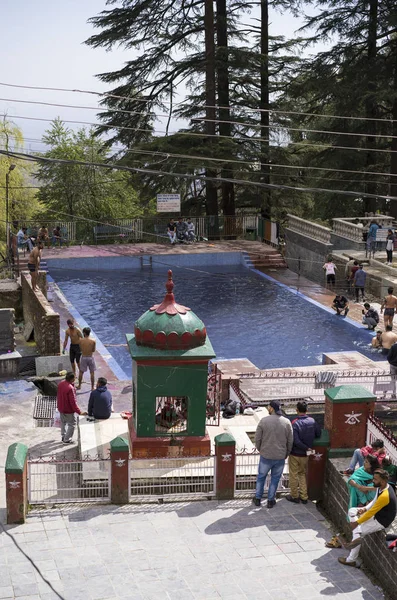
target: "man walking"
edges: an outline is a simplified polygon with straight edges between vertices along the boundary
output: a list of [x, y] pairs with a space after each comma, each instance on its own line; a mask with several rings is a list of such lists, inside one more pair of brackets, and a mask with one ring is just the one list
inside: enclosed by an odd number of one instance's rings
[[74, 386], [75, 376], [73, 372], [67, 372], [65, 379], [58, 384], [57, 395], [57, 407], [60, 414], [61, 428], [61, 437], [64, 444], [71, 444], [76, 424], [76, 418], [75, 413], [83, 415], [87, 415], [87, 412], [82, 412], [77, 404], [75, 387]]
[[335, 272], [337, 269], [336, 265], [332, 262], [331, 258], [329, 258], [327, 262], [323, 265], [323, 269], [325, 270], [326, 276], [326, 282], [331, 288], [335, 287], [335, 283], [336, 279], [335, 276]]
[[356, 302], [358, 303], [359, 301], [359, 294], [361, 290], [362, 300], [364, 300], [364, 295], [365, 285], [367, 274], [363, 269], [363, 265], [359, 265], [359, 269], [355, 272], [353, 281], [353, 285], [355, 289]]
[[75, 323], [73, 319], [68, 319], [67, 322], [68, 327], [65, 333], [65, 337], [63, 345], [63, 355], [65, 352], [69, 338], [70, 340], [69, 356], [73, 372], [76, 376], [76, 363], [78, 368], [81, 356], [81, 351], [79, 343], [80, 339], [83, 338], [83, 334], [79, 328], [75, 326]]
[[351, 543], [344, 546], [350, 550], [348, 557], [339, 557], [338, 561], [342, 564], [347, 566], [356, 567], [360, 549], [360, 545], [364, 536], [387, 529], [395, 519], [397, 502], [395, 493], [392, 487], [388, 482], [388, 472], [382, 469], [375, 469], [373, 476], [373, 484], [376, 491], [375, 497], [367, 506], [358, 508], [356, 507], [349, 509], [348, 514], [353, 535]]
[[95, 388], [95, 373], [96, 367], [95, 360], [93, 354], [96, 349], [96, 343], [94, 339], [90, 338], [91, 329], [88, 326], [83, 329], [83, 338], [79, 340], [80, 348], [82, 355], [80, 359], [79, 372], [79, 376], [78, 389], [80, 389], [82, 384], [83, 374], [88, 370], [90, 371], [91, 389], [94, 390]]
[[271, 474], [271, 479], [268, 492], [267, 508], [273, 508], [276, 503], [276, 492], [279, 481], [282, 475], [286, 459], [291, 452], [293, 441], [293, 435], [291, 423], [286, 417], [282, 416], [279, 402], [273, 399], [268, 408], [269, 415], [261, 419], [258, 425], [255, 436], [255, 445], [261, 456], [259, 462], [255, 496], [253, 499], [254, 506], [260, 506], [264, 490], [265, 481], [269, 471]]
[[384, 325], [386, 329], [388, 325], [392, 326], [393, 322], [394, 315], [397, 308], [397, 297], [393, 295], [393, 291], [394, 291], [393, 287], [389, 287], [387, 296], [383, 300], [381, 307], [380, 312], [384, 314]]
[[88, 408], [88, 416], [97, 419], [109, 419], [113, 410], [112, 401], [112, 396], [110, 392], [107, 388], [107, 379], [101, 376], [97, 381], [96, 389], [90, 393]]
[[307, 415], [307, 403], [304, 401], [299, 401], [296, 408], [298, 417], [292, 422], [293, 436], [293, 444], [289, 460], [289, 477], [291, 493], [286, 496], [286, 500], [297, 504], [301, 503], [306, 504], [308, 500], [307, 485], [306, 478], [309, 456], [311, 453], [314, 439], [320, 437], [321, 433], [321, 428], [312, 417]]

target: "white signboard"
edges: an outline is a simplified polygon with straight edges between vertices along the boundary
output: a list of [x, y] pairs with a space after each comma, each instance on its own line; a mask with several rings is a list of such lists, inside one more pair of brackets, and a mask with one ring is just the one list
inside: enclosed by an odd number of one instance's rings
[[157, 194], [157, 212], [180, 212], [181, 208], [180, 198], [180, 194]]

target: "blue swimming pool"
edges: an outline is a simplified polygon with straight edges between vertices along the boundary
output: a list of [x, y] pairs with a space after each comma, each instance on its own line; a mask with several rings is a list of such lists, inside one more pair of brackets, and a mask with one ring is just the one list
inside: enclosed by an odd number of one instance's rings
[[[174, 269], [175, 295], [177, 301], [191, 308], [204, 322], [218, 358], [237, 358], [246, 357], [260, 368], [273, 368], [321, 364], [323, 352], [342, 351], [359, 351], [375, 360], [384, 360], [384, 356], [370, 350], [371, 334], [311, 303], [281, 286], [242, 266], [205, 267], [197, 270]], [[91, 327], [125, 372], [131, 376], [131, 360], [126, 347], [117, 345], [125, 344], [125, 333], [132, 333], [135, 320], [152, 305], [161, 301], [164, 295], [167, 270], [166, 266], [153, 271], [146, 270], [81, 271], [50, 268], [50, 273], [64, 294]]]

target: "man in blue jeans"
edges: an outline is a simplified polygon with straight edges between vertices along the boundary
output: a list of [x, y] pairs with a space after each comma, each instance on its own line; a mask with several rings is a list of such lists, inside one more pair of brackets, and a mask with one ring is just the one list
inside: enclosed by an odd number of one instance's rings
[[282, 416], [279, 401], [272, 400], [268, 408], [269, 415], [261, 419], [258, 425], [255, 436], [255, 445], [261, 456], [259, 464], [255, 496], [253, 499], [254, 506], [260, 506], [264, 490], [265, 480], [270, 471], [271, 477], [268, 494], [267, 508], [273, 508], [276, 503], [275, 497], [278, 484], [282, 475], [286, 459], [289, 455], [291, 451], [293, 443], [293, 432], [291, 423], [286, 417]]

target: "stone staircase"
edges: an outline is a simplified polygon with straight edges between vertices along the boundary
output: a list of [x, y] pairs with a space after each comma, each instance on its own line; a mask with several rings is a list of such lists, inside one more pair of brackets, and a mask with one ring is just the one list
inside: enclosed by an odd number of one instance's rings
[[276, 249], [270, 248], [266, 248], [266, 252], [256, 254], [244, 252], [244, 260], [246, 265], [250, 268], [259, 269], [278, 269], [287, 268], [287, 265], [283, 257]]

